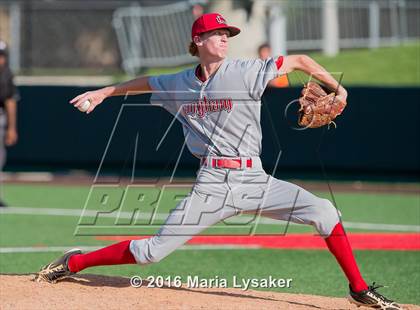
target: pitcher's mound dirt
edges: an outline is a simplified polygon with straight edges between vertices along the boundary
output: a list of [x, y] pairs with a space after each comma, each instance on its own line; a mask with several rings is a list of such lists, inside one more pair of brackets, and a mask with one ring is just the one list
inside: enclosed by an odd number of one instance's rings
[[[56, 284], [51, 284], [44, 282], [34, 282], [32, 275], [0, 275], [0, 309], [125, 309], [244, 309], [357, 309], [357, 307], [350, 305], [346, 299], [296, 294], [265, 292], [250, 290], [212, 288], [208, 289], [172, 288], [131, 288], [129, 278], [82, 274], [64, 280]], [[407, 305], [406, 309], [420, 309], [420, 306]]]

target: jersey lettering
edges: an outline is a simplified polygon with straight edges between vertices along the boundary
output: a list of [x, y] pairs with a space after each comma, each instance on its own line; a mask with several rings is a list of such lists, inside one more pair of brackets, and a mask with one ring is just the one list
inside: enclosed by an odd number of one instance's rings
[[195, 102], [184, 104], [182, 107], [184, 113], [189, 116], [193, 118], [197, 117], [202, 118], [206, 117], [210, 113], [224, 111], [230, 113], [232, 109], [232, 99], [228, 98], [224, 99], [208, 99], [204, 97], [201, 99]]

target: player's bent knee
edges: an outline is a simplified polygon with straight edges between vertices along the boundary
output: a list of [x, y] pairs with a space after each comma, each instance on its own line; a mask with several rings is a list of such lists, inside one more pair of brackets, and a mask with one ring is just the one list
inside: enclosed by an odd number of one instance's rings
[[165, 256], [161, 255], [158, 255], [158, 253], [154, 253], [150, 243], [152, 238], [147, 238], [149, 239], [136, 240], [132, 240], [130, 244], [130, 250], [138, 264], [143, 265], [154, 263], [156, 263], [162, 260], [166, 255]]
[[326, 237], [329, 236], [331, 232], [335, 226], [340, 220], [341, 215], [338, 209], [334, 207], [334, 205], [327, 199], [319, 199], [318, 205], [316, 205], [313, 223], [315, 227], [320, 234], [321, 235]]

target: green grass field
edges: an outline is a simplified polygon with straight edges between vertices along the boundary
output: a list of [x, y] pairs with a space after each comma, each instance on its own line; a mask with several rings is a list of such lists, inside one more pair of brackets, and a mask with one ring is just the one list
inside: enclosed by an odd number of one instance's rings
[[[277, 289], [278, 291], [336, 296], [344, 296], [347, 292], [346, 281], [334, 259], [328, 251], [314, 250], [279, 250], [263, 249], [205, 250], [190, 249], [177, 251], [157, 264], [145, 266], [119, 266], [91, 268], [83, 272], [88, 273], [126, 276], [139, 275], [143, 277], [150, 275], [177, 276], [197, 275], [203, 277], [211, 277], [218, 276], [230, 279], [233, 275], [245, 278], [261, 278], [271, 276], [281, 278], [293, 278], [292, 289]], [[79, 215], [70, 215], [0, 214], [0, 249], [12, 247], [57, 246], [70, 247], [74, 246], [105, 245], [111, 242], [98, 240], [93, 236], [75, 236], [74, 233], [79, 221]], [[386, 295], [404, 303], [420, 304], [420, 295], [418, 289], [420, 285], [420, 251], [354, 251], [365, 279], [390, 286], [380, 291]], [[420, 224], [420, 196], [413, 194], [338, 193], [334, 195], [345, 222], [381, 224], [411, 225], [417, 228]], [[19, 208], [79, 210], [83, 208], [89, 192], [89, 187], [32, 185], [5, 185], [3, 190], [5, 200], [11, 205]], [[57, 256], [58, 252], [16, 253], [0, 253], [0, 273], [27, 273], [37, 271], [40, 266]], [[284, 226], [280, 221], [278, 225], [266, 224], [260, 225], [258, 232], [278, 233], [284, 231]], [[162, 202], [164, 207], [158, 212], [165, 213], [175, 206], [175, 201], [169, 199]], [[288, 232], [311, 232], [312, 228], [301, 226], [290, 226]], [[348, 228], [349, 232], [367, 232], [388, 231], [375, 228], [367, 230]], [[115, 219], [98, 219], [97, 225], [113, 225]], [[172, 190], [182, 196], [188, 189], [174, 190]], [[222, 224], [217, 232], [224, 232], [226, 228]], [[117, 195], [110, 194], [110, 199], [116, 199]], [[119, 232], [130, 232], [130, 227], [125, 229]], [[316, 193], [322, 196], [329, 197], [326, 193]]]
[[380, 48], [373, 50], [366, 49], [341, 51], [338, 56], [333, 58], [324, 56], [318, 53], [309, 55], [331, 72], [344, 72], [342, 83], [346, 85], [370, 86], [374, 85], [381, 86], [420, 86], [420, 43], [398, 47]]

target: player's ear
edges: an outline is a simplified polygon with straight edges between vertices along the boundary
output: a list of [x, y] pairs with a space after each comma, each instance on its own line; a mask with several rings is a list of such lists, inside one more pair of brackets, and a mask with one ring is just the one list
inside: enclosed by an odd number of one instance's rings
[[198, 46], [202, 46], [203, 45], [203, 41], [202, 41], [200, 36], [196, 35], [198, 36], [196, 36], [193, 38], [193, 42]]

